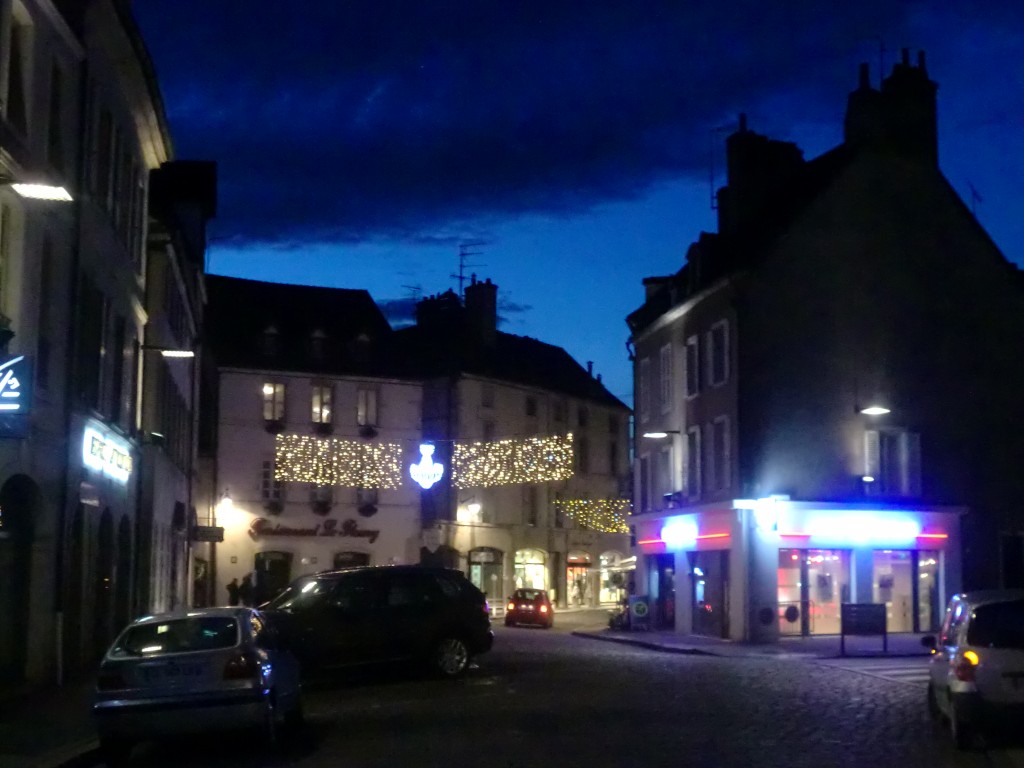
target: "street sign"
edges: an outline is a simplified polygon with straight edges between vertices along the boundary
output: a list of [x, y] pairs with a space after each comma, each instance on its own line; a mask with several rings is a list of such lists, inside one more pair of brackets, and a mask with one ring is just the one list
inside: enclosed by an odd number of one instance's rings
[[194, 526], [192, 534], [192, 540], [197, 542], [220, 543], [224, 541], [224, 528], [216, 526]]

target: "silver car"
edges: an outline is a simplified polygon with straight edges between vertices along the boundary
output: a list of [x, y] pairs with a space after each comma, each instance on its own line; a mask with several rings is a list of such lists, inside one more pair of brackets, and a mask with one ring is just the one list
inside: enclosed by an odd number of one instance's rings
[[1024, 590], [1000, 590], [964, 593], [954, 596], [949, 603], [938, 638], [928, 636], [923, 639], [924, 644], [932, 649], [927, 696], [929, 712], [935, 718], [948, 720], [955, 745], [961, 749], [971, 748], [978, 737], [997, 724], [1019, 721], [1024, 713]]
[[282, 732], [298, 726], [303, 716], [299, 665], [260, 612], [249, 607], [200, 609], [143, 617], [130, 624], [116, 639], [101, 661], [93, 710], [103, 755], [108, 763], [124, 763], [137, 742], [181, 734], [251, 727], [260, 728], [268, 742], [275, 745]]

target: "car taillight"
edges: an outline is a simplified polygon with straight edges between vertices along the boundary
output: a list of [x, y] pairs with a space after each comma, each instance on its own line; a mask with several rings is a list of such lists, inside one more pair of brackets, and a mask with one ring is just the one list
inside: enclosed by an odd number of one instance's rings
[[541, 613], [547, 613], [548, 611], [548, 606], [546, 605], [541, 605], [539, 609]]
[[953, 662], [953, 671], [957, 680], [964, 682], [975, 682], [976, 678], [976, 669], [979, 662], [979, 658], [976, 652], [969, 650], [959, 655]]
[[514, 602], [510, 602], [507, 606], [507, 611], [511, 611], [515, 610], [516, 607]]
[[97, 689], [101, 691], [119, 690], [127, 688], [128, 686], [120, 671], [114, 670], [100, 670], [97, 679]]
[[229, 680], [254, 679], [259, 677], [260, 673], [260, 664], [254, 653], [248, 651], [244, 651], [237, 654], [230, 659], [225, 666], [224, 671], [224, 679]]

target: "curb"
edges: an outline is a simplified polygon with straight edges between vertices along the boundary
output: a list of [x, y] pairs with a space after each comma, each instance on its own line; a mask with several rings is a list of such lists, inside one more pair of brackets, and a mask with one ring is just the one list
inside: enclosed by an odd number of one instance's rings
[[720, 654], [693, 647], [676, 647], [663, 645], [655, 642], [637, 639], [607, 636], [581, 631], [572, 631], [572, 635], [589, 639], [634, 646], [673, 654], [686, 655], [723, 656]]

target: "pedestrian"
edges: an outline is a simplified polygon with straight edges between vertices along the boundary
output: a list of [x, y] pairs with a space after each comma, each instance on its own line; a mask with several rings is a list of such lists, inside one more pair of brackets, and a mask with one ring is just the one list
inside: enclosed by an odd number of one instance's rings
[[254, 586], [252, 582], [251, 574], [246, 574], [243, 578], [238, 588], [238, 594], [241, 604], [245, 606], [251, 607], [253, 603], [254, 591]]
[[226, 587], [228, 594], [228, 605], [233, 606], [238, 606], [240, 599], [240, 586], [236, 577], [229, 582]]

